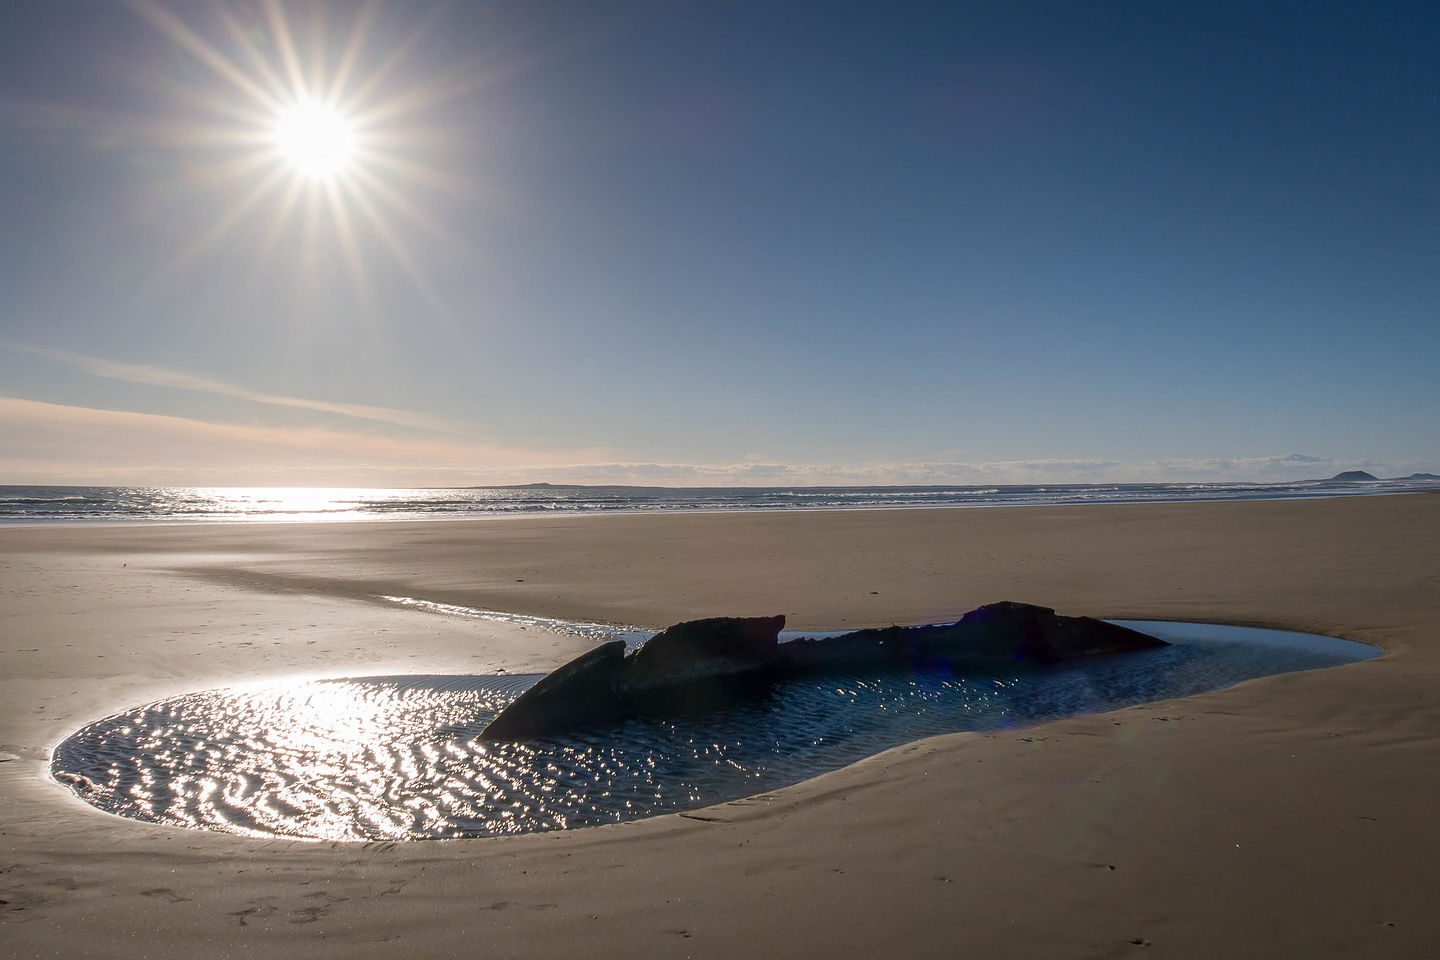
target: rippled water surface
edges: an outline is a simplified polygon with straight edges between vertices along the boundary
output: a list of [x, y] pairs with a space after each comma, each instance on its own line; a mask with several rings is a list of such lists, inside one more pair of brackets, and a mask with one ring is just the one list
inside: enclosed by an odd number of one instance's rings
[[558, 739], [524, 744], [482, 742], [478, 736], [488, 721], [539, 676], [406, 676], [291, 682], [210, 690], [154, 703], [89, 725], [56, 748], [51, 774], [92, 805], [132, 819], [243, 834], [341, 840], [408, 839], [501, 835], [608, 823], [705, 806], [803, 780], [904, 742], [939, 733], [1003, 728], [1200, 692], [1267, 674], [1332, 666], [1377, 655], [1375, 648], [1322, 637], [1211, 625], [1125, 622], [1175, 643], [1173, 647], [1089, 661], [1054, 670], [968, 676], [940, 672], [813, 678], [784, 682], [741, 698], [722, 711], [663, 720], [633, 719]]

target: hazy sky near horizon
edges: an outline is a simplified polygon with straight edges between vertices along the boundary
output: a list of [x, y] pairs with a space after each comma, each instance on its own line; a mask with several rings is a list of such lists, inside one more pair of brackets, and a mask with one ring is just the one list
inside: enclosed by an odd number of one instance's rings
[[[1302, 478], [1358, 466], [1383, 475], [1440, 470], [1440, 8], [1432, 3], [1069, 3], [569, 2], [272, 4], [54, 1], [11, 8], [0, 44], [0, 482], [441, 485], [493, 482], [816, 483]], [[298, 99], [333, 94], [353, 132], [354, 158], [330, 180], [304, 176], [273, 145], [281, 112]]]

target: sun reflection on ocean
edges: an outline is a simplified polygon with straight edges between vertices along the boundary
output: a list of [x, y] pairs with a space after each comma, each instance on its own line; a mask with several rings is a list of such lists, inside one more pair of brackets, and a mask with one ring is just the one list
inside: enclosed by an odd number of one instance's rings
[[259, 516], [279, 520], [315, 520], [336, 514], [353, 512], [359, 504], [394, 495], [395, 491], [377, 489], [330, 487], [198, 487], [186, 489], [195, 497], [212, 505], [213, 512], [244, 517]]

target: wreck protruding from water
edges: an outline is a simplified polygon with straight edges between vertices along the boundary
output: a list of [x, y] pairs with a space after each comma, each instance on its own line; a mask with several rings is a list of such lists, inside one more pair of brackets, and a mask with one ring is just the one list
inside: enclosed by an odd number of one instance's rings
[[485, 739], [520, 740], [562, 733], [582, 725], [638, 715], [660, 715], [721, 705], [738, 692], [809, 674], [949, 668], [957, 673], [1023, 665], [1044, 667], [1079, 658], [1140, 650], [1167, 645], [1153, 636], [1093, 618], [1063, 616], [1046, 607], [1008, 601], [980, 606], [953, 623], [865, 629], [836, 636], [806, 637], [782, 643], [778, 637], [785, 624], [784, 616], [707, 618], [672, 625], [627, 656], [623, 641], [612, 641], [591, 650], [547, 675], [501, 712], [482, 732]]

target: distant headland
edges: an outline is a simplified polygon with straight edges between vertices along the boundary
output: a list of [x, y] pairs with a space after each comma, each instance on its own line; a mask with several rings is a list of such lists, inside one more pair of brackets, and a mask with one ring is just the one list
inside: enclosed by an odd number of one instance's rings
[[[1323, 483], [1342, 483], [1374, 481], [1379, 482], [1382, 478], [1361, 470], [1342, 471], [1329, 478], [1319, 481]], [[1388, 478], [1393, 481], [1435, 481], [1440, 480], [1440, 475], [1425, 473], [1416, 473], [1402, 477]]]

